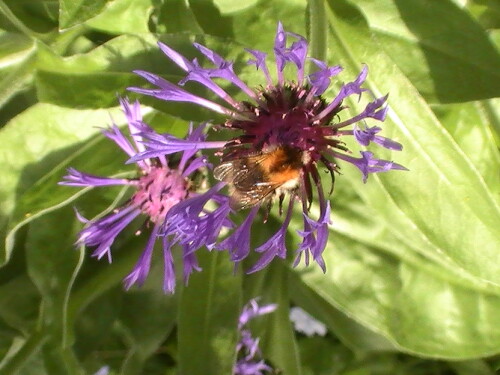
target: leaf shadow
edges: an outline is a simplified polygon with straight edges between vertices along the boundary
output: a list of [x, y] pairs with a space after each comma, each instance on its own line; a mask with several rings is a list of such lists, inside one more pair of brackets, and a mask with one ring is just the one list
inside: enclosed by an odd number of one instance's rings
[[485, 31], [470, 15], [467, 11], [459, 8], [451, 1], [428, 2], [401, 0], [394, 0], [403, 21], [416, 37], [427, 62], [434, 85], [436, 95], [440, 102], [445, 103], [461, 102], [485, 99], [500, 96], [500, 74], [498, 68], [500, 64], [500, 55]]

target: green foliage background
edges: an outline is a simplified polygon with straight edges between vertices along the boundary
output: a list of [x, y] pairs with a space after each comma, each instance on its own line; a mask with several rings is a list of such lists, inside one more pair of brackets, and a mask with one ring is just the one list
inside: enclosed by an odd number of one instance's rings
[[[496, 0], [272, 0], [58, 0], [0, 0], [0, 205], [0, 227], [5, 240], [0, 251], [0, 374], [91, 374], [107, 364], [113, 374], [230, 374], [237, 340], [236, 319], [242, 305], [252, 296], [262, 296], [262, 301], [279, 303], [279, 309], [255, 325], [265, 359], [285, 375], [445, 374], [470, 375], [495, 374], [500, 368], [500, 158], [498, 147], [500, 128], [500, 6]], [[190, 43], [197, 40], [236, 62], [236, 69], [251, 86], [261, 84], [262, 77], [246, 64], [243, 46], [271, 52], [277, 20], [282, 20], [286, 29], [309, 37], [312, 56], [345, 66], [341, 80], [352, 80], [365, 62], [371, 70], [366, 84], [378, 97], [388, 92], [390, 109], [383, 133], [405, 145], [402, 153], [377, 150], [377, 155], [404, 165], [411, 171], [372, 175], [364, 185], [358, 171], [345, 167], [338, 178], [332, 199], [333, 223], [325, 257], [328, 269], [325, 275], [317, 266], [295, 269], [279, 259], [265, 270], [253, 275], [233, 274], [232, 265], [223, 253], [200, 252], [203, 271], [193, 276], [188, 287], [179, 287], [174, 297], [161, 294], [161, 258], [143, 288], [124, 292], [120, 282], [133, 266], [146, 239], [126, 231], [114, 245], [112, 265], [90, 259], [87, 249], [74, 249], [75, 236], [82, 226], [74, 217], [74, 205], [89, 218], [117, 204], [126, 192], [110, 189], [81, 191], [56, 185], [69, 165], [98, 176], [134, 172], [124, 164], [124, 156], [99, 134], [99, 128], [110, 124], [110, 115], [121, 125], [125, 121], [117, 105], [117, 95], [126, 95], [125, 87], [144, 84], [131, 70], [150, 70], [176, 83], [183, 75], [155, 46], [160, 39], [192, 58], [196, 54]], [[141, 97], [147, 121], [158, 130], [184, 135], [189, 121], [218, 120], [213, 114], [189, 104], [172, 104]], [[299, 305], [328, 326], [328, 336], [308, 338], [295, 334], [287, 316], [291, 305]], [[278, 221], [255, 229], [257, 244], [276, 229]], [[298, 229], [302, 221], [298, 213], [291, 228]], [[211, 95], [193, 86], [202, 95]]]

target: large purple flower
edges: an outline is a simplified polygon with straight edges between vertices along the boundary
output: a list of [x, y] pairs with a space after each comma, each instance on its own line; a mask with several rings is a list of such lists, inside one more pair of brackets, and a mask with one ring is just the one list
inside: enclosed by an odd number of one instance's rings
[[[77, 244], [94, 247], [93, 256], [99, 259], [106, 256], [111, 263], [111, 247], [118, 234], [135, 219], [141, 216], [146, 217], [147, 226], [151, 227], [151, 234], [143, 252], [134, 268], [123, 281], [127, 289], [136, 284], [143, 284], [149, 272], [154, 245], [159, 238], [162, 243], [164, 258], [164, 291], [172, 294], [175, 289], [175, 275], [173, 259], [171, 251], [174, 244], [178, 243], [183, 250], [184, 278], [186, 282], [193, 270], [200, 270], [194, 252], [208, 243], [201, 241], [193, 243], [192, 238], [186, 240], [176, 228], [188, 226], [192, 228], [203, 224], [213, 213], [204, 209], [205, 203], [215, 198], [219, 205], [218, 210], [230, 209], [227, 198], [216, 196], [216, 192], [210, 191], [202, 195], [195, 191], [194, 177], [208, 166], [206, 157], [196, 155], [196, 150], [185, 149], [181, 152], [180, 157], [169, 159], [162, 155], [137, 161], [141, 176], [135, 179], [101, 177], [88, 174], [69, 168], [68, 173], [60, 184], [69, 186], [90, 187], [117, 185], [132, 186], [135, 191], [125, 205], [115, 210], [110, 214], [98, 219], [87, 220], [78, 212], [77, 217], [86, 225], [79, 235]], [[140, 153], [149, 151], [144, 144], [144, 139], [159, 137], [142, 119], [139, 102], [131, 103], [121, 98], [120, 102], [127, 120], [130, 140], [114, 123], [110, 129], [103, 131], [104, 135], [115, 142], [130, 158]], [[204, 125], [194, 129], [190, 127], [185, 142], [201, 142], [205, 140]], [[177, 215], [174, 220], [166, 219], [181, 206], [186, 210], [198, 210], [187, 218]], [[210, 234], [216, 236], [223, 225], [229, 225], [226, 219], [218, 228], [214, 227], [210, 228]], [[198, 236], [202, 235], [203, 231], [198, 231]], [[201, 201], [202, 203], [192, 204]]]
[[[341, 137], [352, 136], [363, 147], [372, 143], [393, 150], [402, 150], [400, 143], [379, 135], [381, 127], [365, 127], [365, 120], [384, 122], [387, 112], [387, 95], [370, 101], [361, 113], [347, 119], [337, 120], [346, 108], [342, 102], [351, 95], [359, 98], [368, 90], [362, 87], [369, 71], [365, 65], [354, 81], [343, 84], [332, 100], [328, 102], [322, 95], [330, 86], [332, 79], [342, 71], [341, 66], [328, 66], [325, 62], [310, 58], [317, 70], [306, 76], [305, 67], [307, 59], [308, 43], [302, 36], [285, 31], [279, 22], [274, 43], [276, 82], [272, 80], [266, 52], [246, 49], [253, 56], [248, 62], [263, 72], [267, 84], [253, 89], [241, 80], [233, 70], [233, 64], [206, 47], [195, 43], [195, 47], [214, 65], [210, 68], [202, 67], [197, 59], [189, 60], [165, 44], [159, 43], [161, 50], [187, 74], [177, 85], [149, 72], [135, 71], [156, 87], [152, 89], [132, 87], [132, 91], [169, 101], [191, 102], [227, 116], [223, 127], [239, 132], [231, 140], [220, 142], [187, 142], [171, 136], [149, 139], [146, 143], [151, 151], [141, 153], [130, 160], [137, 161], [147, 157], [164, 155], [185, 150], [217, 149], [217, 155], [222, 155], [222, 163], [214, 169], [214, 177], [230, 186], [231, 207], [241, 209], [250, 208], [249, 217], [222, 242], [214, 246], [229, 251], [234, 262], [239, 262], [248, 255], [250, 248], [250, 232], [253, 220], [260, 206], [269, 213], [274, 196], [279, 198], [279, 213], [286, 212], [281, 229], [255, 250], [263, 253], [261, 259], [248, 271], [252, 272], [263, 268], [276, 256], [282, 257], [286, 255], [285, 235], [291, 218], [294, 201], [300, 200], [304, 218], [304, 228], [298, 233], [303, 239], [297, 251], [295, 265], [303, 257], [308, 264], [310, 257], [325, 270], [322, 254], [327, 242], [330, 210], [318, 169], [320, 164], [330, 172], [333, 187], [335, 174], [339, 172], [338, 160], [352, 164], [360, 169], [364, 183], [369, 174], [397, 170], [407, 170], [403, 166], [388, 160], [376, 159], [370, 151], [361, 151], [361, 158], [353, 157]], [[210, 90], [225, 103], [220, 104], [192, 94], [181, 88], [187, 81], [196, 81]], [[248, 100], [238, 101], [233, 98], [216, 83], [215, 79], [225, 79], [245, 93]], [[294, 80], [285, 79], [284, 72], [286, 65], [295, 66], [297, 74]], [[318, 218], [311, 217], [310, 209], [315, 196], [319, 205]], [[288, 209], [283, 209], [283, 202], [288, 202]], [[286, 194], [291, 198], [285, 201]]]

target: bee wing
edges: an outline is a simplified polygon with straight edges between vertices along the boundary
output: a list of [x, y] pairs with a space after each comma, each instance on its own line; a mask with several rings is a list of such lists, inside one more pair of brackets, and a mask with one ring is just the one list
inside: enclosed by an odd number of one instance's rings
[[222, 164], [217, 166], [214, 170], [214, 178], [220, 181], [224, 181], [228, 182], [232, 181], [232, 176], [234, 172], [234, 167], [233, 162], [226, 162]]
[[232, 208], [240, 209], [244, 209], [252, 207], [256, 205], [264, 199], [275, 190], [277, 186], [273, 186], [272, 184], [268, 183], [260, 183], [260, 185], [253, 185], [250, 189], [246, 190], [239, 190], [235, 189], [232, 192], [230, 204]]
[[214, 177], [220, 181], [225, 181], [237, 185], [241, 184], [245, 185], [244, 181], [253, 180], [253, 182], [261, 182], [263, 178], [262, 174], [256, 166], [266, 159], [266, 155], [256, 155], [252, 157], [240, 158], [230, 160], [221, 164], [214, 169]]
[[266, 157], [266, 155], [257, 155], [250, 158], [243, 158], [231, 160], [221, 164], [214, 169], [214, 177], [221, 181], [225, 181], [233, 185], [231, 200], [231, 206], [235, 208], [242, 209], [248, 208], [254, 206], [264, 199], [282, 184], [280, 184], [264, 181], [264, 176], [261, 170], [258, 166]]

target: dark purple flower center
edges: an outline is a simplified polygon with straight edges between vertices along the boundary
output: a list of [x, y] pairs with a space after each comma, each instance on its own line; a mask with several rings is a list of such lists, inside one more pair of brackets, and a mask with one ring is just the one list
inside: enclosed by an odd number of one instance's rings
[[138, 184], [138, 190], [132, 198], [133, 204], [140, 208], [142, 212], [148, 215], [154, 223], [163, 222], [167, 213], [174, 205], [187, 198], [189, 193], [188, 188], [188, 182], [177, 170], [169, 168], [165, 166], [160, 167], [151, 167], [150, 171], [139, 179]]
[[247, 145], [254, 152], [258, 152], [279, 146], [291, 147], [302, 153], [307, 153], [307, 157], [303, 158], [309, 163], [316, 162], [321, 159], [322, 151], [329, 146], [336, 147], [340, 142], [329, 137], [337, 135], [337, 130], [328, 126], [335, 115], [344, 108], [340, 104], [327, 116], [315, 121], [314, 118], [324, 110], [327, 105], [325, 100], [319, 96], [314, 96], [309, 87], [288, 83], [283, 86], [274, 86], [259, 92], [259, 105], [254, 105], [247, 102], [241, 102], [241, 113], [250, 120], [231, 119], [226, 122], [225, 126], [242, 130], [244, 134], [236, 138], [228, 144], [229, 147], [242, 144]]

